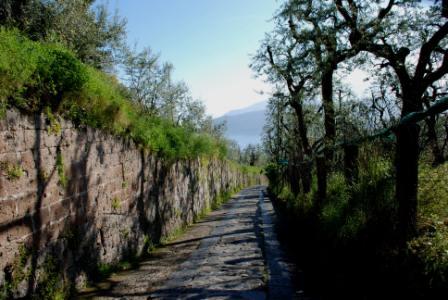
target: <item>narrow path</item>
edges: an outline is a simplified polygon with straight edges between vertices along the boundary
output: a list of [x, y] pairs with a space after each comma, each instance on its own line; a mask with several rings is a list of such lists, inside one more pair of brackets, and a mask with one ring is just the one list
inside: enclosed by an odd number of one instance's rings
[[255, 187], [242, 191], [221, 208], [188, 230], [186, 234], [158, 251], [152, 259], [141, 263], [139, 268], [112, 276], [108, 281], [101, 283], [91, 291], [87, 290], [79, 295], [84, 299], [253, 299], [293, 299], [294, 290], [291, 284], [290, 266], [284, 259], [273, 228], [274, 212], [269, 199], [264, 197], [263, 187]]
[[285, 254], [280, 246], [275, 229], [276, 215], [272, 204], [269, 198], [264, 194], [266, 194], [264, 190], [260, 190], [260, 199], [259, 203], [261, 214], [261, 220], [263, 236], [265, 257], [267, 268], [269, 275], [268, 285], [269, 299], [289, 299], [293, 298], [293, 295], [301, 296], [304, 291], [298, 291], [295, 294], [295, 288], [292, 281], [293, 267], [292, 263], [287, 260]]

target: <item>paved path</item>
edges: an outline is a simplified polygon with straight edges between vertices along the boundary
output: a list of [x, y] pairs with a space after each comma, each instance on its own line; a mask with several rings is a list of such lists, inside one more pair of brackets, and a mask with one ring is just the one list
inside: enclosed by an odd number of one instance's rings
[[184, 236], [161, 249], [158, 257], [142, 263], [139, 269], [115, 275], [105, 285], [92, 292], [83, 293], [83, 298], [108, 299], [118, 298], [123, 299], [293, 299], [294, 290], [291, 284], [290, 266], [284, 259], [283, 253], [280, 249], [273, 227], [275, 215], [269, 199], [265, 198], [262, 187], [255, 187], [243, 191], [218, 210], [190, 229]]

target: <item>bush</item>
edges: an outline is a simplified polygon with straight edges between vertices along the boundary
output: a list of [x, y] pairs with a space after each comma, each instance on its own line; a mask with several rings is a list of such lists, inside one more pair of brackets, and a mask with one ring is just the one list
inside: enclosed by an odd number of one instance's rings
[[10, 100], [10, 103], [15, 106], [32, 111], [40, 110], [45, 106], [51, 106], [56, 112], [64, 96], [80, 90], [87, 80], [87, 76], [84, 65], [70, 52], [57, 45], [46, 45], [28, 40], [20, 35], [18, 31], [10, 31], [0, 28], [0, 96], [4, 105], [6, 100]]
[[435, 168], [428, 165], [423, 165], [420, 170], [419, 177], [419, 199], [418, 222], [419, 235], [408, 244], [411, 257], [417, 260], [417, 263], [423, 267], [423, 272], [432, 288], [445, 288], [448, 277], [448, 188], [446, 184], [448, 181], [448, 162]]
[[77, 92], [83, 87], [87, 80], [86, 68], [73, 54], [62, 48], [50, 47], [41, 47], [42, 56], [39, 57], [36, 72], [34, 75], [36, 78], [36, 86], [34, 87], [34, 91], [41, 100], [41, 104], [51, 106], [54, 111], [58, 111], [64, 95], [68, 95], [73, 92]]
[[16, 104], [23, 104], [24, 102], [23, 94], [26, 92], [27, 86], [34, 84], [35, 79], [32, 75], [36, 72], [41, 49], [36, 47], [34, 43], [26, 39], [19, 34], [18, 31], [7, 31], [0, 27], [0, 101], [3, 113], [5, 111], [7, 102], [8, 100], [12, 100]]
[[349, 191], [343, 175], [336, 173], [331, 176], [328, 181], [327, 197], [326, 202], [322, 210], [321, 215], [321, 219], [325, 227], [332, 231], [335, 230], [337, 231], [345, 222], [349, 201]]

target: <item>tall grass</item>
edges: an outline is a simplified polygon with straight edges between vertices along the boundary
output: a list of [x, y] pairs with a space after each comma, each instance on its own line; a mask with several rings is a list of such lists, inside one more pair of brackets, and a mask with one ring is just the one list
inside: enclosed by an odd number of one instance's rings
[[[286, 213], [292, 221], [290, 225], [297, 226], [294, 232], [302, 237], [299, 247], [304, 251], [310, 261], [311, 273], [316, 272], [316, 277], [330, 285], [335, 284], [342, 288], [349, 288], [342, 286], [347, 282], [359, 280], [360, 289], [367, 289], [369, 284], [398, 289], [406, 287], [425, 289], [430, 288], [447, 288], [448, 278], [448, 162], [436, 168], [424, 163], [421, 164], [419, 174], [418, 236], [408, 242], [408, 249], [403, 249], [397, 241], [397, 205], [395, 199], [395, 177], [392, 159], [385, 152], [381, 153], [377, 152], [374, 145], [363, 145], [358, 162], [359, 176], [354, 183], [348, 184], [342, 173], [336, 171], [330, 175], [328, 180], [327, 197], [322, 206], [316, 207], [316, 188], [307, 194], [293, 195], [288, 186], [278, 185], [281, 181], [275, 178], [269, 184], [278, 184], [270, 188], [286, 209]], [[267, 172], [271, 177], [275, 175], [275, 168], [271, 167]], [[324, 278], [323, 274], [328, 274], [328, 278]]]

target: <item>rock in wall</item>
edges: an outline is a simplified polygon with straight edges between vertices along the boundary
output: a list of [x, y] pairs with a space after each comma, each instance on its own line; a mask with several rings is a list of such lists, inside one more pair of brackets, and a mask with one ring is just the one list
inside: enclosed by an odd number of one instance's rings
[[221, 193], [254, 183], [254, 179], [226, 161], [200, 159], [185, 161], [165, 162], [141, 149], [131, 141], [89, 128], [75, 128], [70, 121], [50, 119], [44, 115], [27, 116], [11, 109], [0, 122], [0, 282], [4, 297], [24, 296], [33, 292], [46, 271], [41, 267], [48, 265], [49, 256], [53, 265], [57, 262], [59, 275], [68, 283], [91, 276], [99, 264], [112, 264], [131, 256], [139, 255], [152, 243], [156, 243], [181, 226], [193, 222], [200, 213], [211, 206], [214, 199]]

